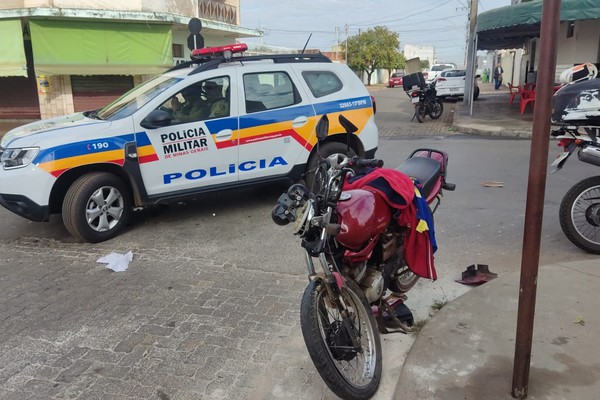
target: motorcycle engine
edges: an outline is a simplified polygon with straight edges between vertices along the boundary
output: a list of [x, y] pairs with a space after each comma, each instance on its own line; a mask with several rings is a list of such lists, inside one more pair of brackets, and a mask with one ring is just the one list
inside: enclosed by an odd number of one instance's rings
[[383, 295], [384, 291], [384, 280], [383, 275], [379, 271], [372, 268], [367, 268], [364, 278], [360, 281], [360, 285], [364, 292], [369, 303], [372, 303], [378, 300]]

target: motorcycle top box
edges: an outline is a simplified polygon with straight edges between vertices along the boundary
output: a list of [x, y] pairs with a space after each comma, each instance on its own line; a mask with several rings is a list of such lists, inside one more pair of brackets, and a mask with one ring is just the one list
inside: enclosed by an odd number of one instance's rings
[[600, 79], [590, 79], [592, 80], [583, 81], [570, 84], [560, 89], [553, 97], [552, 123], [585, 124], [600, 123]]
[[426, 83], [424, 76], [422, 72], [419, 72], [403, 76], [403, 89], [406, 91], [416, 89], [420, 89], [424, 88]]

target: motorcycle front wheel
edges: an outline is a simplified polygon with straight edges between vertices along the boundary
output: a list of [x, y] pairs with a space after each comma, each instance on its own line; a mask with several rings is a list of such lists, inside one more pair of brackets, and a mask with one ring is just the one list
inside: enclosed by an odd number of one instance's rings
[[[351, 281], [345, 282], [341, 290], [341, 301], [346, 307], [349, 313], [350, 327], [351, 333], [347, 330], [335, 300], [331, 298], [323, 282], [315, 279], [309, 284], [304, 293], [301, 306], [301, 324], [304, 340], [311, 358], [318, 372], [327, 385], [335, 394], [344, 399], [356, 400], [369, 399], [376, 393], [381, 379], [382, 367], [382, 350], [374, 316], [364, 295], [357, 285]], [[350, 334], [357, 338], [360, 345], [360, 350], [353, 346]]]
[[431, 113], [429, 113], [430, 118], [434, 119], [438, 119], [442, 116], [443, 112], [443, 103], [441, 99], [436, 99], [432, 104], [432, 109]]
[[421, 103], [419, 103], [415, 108], [415, 115], [419, 123], [423, 123], [427, 114], [426, 113], [426, 108], [425, 104]]
[[571, 242], [580, 248], [590, 253], [596, 254], [600, 254], [600, 176], [595, 176], [583, 180], [572, 187], [566, 194], [561, 203], [559, 215], [561, 227], [564, 233]]

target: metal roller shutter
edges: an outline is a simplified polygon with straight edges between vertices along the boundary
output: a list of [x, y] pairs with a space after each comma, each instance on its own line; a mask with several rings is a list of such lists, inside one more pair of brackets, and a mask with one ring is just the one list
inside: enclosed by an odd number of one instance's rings
[[129, 90], [134, 86], [132, 76], [112, 75], [88, 76], [80, 76], [72, 75], [71, 81], [74, 105], [75, 112], [84, 111], [100, 108], [108, 104]]
[[27, 61], [28, 71], [28, 77], [0, 77], [0, 119], [40, 119], [40, 110], [37, 89], [37, 85], [33, 71], [33, 69], [31, 41], [24, 41], [24, 47]]

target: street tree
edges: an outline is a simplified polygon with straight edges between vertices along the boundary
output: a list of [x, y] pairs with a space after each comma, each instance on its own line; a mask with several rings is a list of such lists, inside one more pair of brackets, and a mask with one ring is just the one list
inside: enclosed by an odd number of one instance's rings
[[377, 26], [373, 28], [348, 38], [346, 45], [348, 57], [347, 63], [350, 68], [356, 71], [367, 74], [367, 84], [370, 85], [372, 73], [379, 69], [384, 69], [389, 70], [403, 67], [404, 59], [402, 54], [399, 50], [399, 41], [398, 34], [389, 30], [387, 27]]
[[405, 68], [405, 57], [403, 53], [397, 51], [389, 54], [389, 60], [384, 60], [383, 65], [387, 65], [386, 69], [388, 70], [388, 77], [390, 77], [392, 73], [392, 70], [403, 69]]

